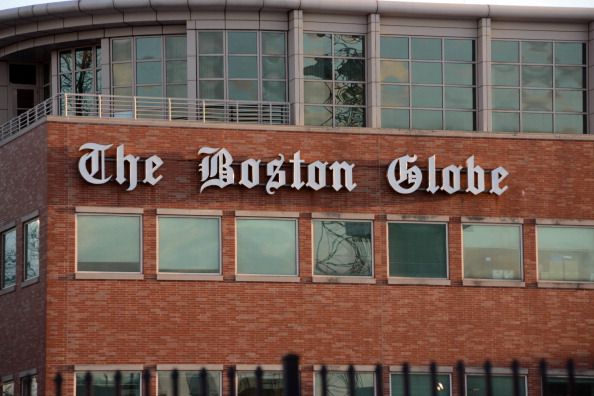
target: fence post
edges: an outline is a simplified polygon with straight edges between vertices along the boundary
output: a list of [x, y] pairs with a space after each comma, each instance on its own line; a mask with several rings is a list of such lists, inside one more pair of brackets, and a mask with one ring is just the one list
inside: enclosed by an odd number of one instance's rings
[[458, 380], [458, 395], [461, 396], [465, 396], [465, 369], [464, 362], [461, 360], [457, 362], [456, 368]]
[[292, 354], [288, 354], [283, 357], [283, 396], [300, 396], [301, 392], [300, 388], [299, 369], [299, 359], [298, 355]]
[[571, 396], [576, 396], [575, 377], [575, 367], [574, 362], [572, 359], [568, 359], [566, 367], [567, 367], [568, 381], [568, 395]]
[[383, 396], [383, 369], [380, 363], [377, 363], [375, 369], [376, 389], [376, 396]]
[[92, 384], [93, 380], [92, 375], [90, 371], [87, 371], [84, 378], [85, 394], [87, 396], [92, 396]]
[[171, 373], [172, 391], [172, 395], [174, 396], [178, 396], [179, 394], [179, 371], [175, 368]]
[[121, 396], [122, 394], [122, 374], [120, 370], [117, 370], [115, 374], [114, 380], [115, 384], [115, 388], [116, 388], [115, 392], [116, 396]]
[[410, 370], [409, 363], [405, 362], [402, 367], [403, 381], [403, 395], [406, 396], [410, 396]]
[[547, 375], [547, 364], [545, 359], [541, 359], [539, 366], [541, 378], [541, 382], [542, 392], [541, 391], [542, 396], [548, 396], [548, 392], [547, 383], [548, 382]]
[[520, 370], [520, 366], [518, 361], [517, 360], [513, 360], [512, 364], [513, 386], [513, 396], [521, 396], [520, 376], [519, 374]]
[[208, 396], [208, 390], [209, 392], [208, 385], [208, 377], [207, 370], [203, 367], [200, 371], [200, 376], [199, 374], [200, 381], [200, 385], [201, 395], [204, 396]]
[[348, 380], [348, 387], [349, 393], [348, 391], [349, 396], [355, 396], [356, 390], [356, 374], [354, 366], [352, 365], [353, 364], [349, 365], [347, 374]]
[[436, 364], [433, 360], [430, 364], [430, 368], [431, 386], [431, 394], [432, 396], [436, 396], [438, 395], [438, 391], [437, 386], [438, 388], [437, 371], [437, 366]]
[[150, 396], [151, 378], [151, 374], [149, 369], [144, 369], [143, 372], [142, 376], [143, 378], [144, 396]]
[[59, 373], [57, 373], [54, 379], [55, 387], [55, 396], [61, 396], [62, 394], [62, 388], [63, 378], [61, 374]]
[[258, 366], [255, 371], [256, 385], [256, 396], [263, 396], [263, 372], [262, 367]]
[[229, 388], [228, 393], [229, 396], [236, 396], [235, 393], [235, 369], [232, 365], [231, 367], [229, 367], [227, 372]]

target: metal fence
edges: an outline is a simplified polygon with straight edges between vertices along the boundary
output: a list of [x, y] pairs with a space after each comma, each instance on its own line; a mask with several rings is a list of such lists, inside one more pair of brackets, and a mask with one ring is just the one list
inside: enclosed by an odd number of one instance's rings
[[[301, 389], [299, 363], [298, 355], [288, 354], [283, 359], [283, 387], [282, 392], [283, 396], [301, 396]], [[505, 396], [524, 396], [522, 385], [522, 376], [519, 362], [515, 359], [510, 365], [512, 381], [512, 393]], [[576, 381], [575, 366], [573, 360], [568, 360], [566, 367], [567, 383], [566, 396], [582, 396], [576, 392]], [[346, 392], [340, 392], [340, 395], [357, 396], [357, 372], [351, 364], [346, 372]], [[465, 379], [466, 371], [464, 362], [460, 361], [456, 364], [457, 392], [450, 394], [458, 396], [467, 396]], [[485, 382], [484, 396], [494, 396], [493, 375], [493, 369], [490, 361], [485, 361], [481, 375], [484, 375]], [[255, 383], [255, 391], [249, 394], [255, 396], [270, 396], [278, 394], [265, 391], [264, 382], [264, 371], [259, 367], [254, 371]], [[328, 379], [329, 370], [327, 366], [322, 366], [319, 372], [320, 389], [315, 396], [333, 396]], [[401, 367], [402, 382], [401, 395], [412, 396], [411, 381], [411, 366], [405, 362]], [[384, 366], [377, 364], [374, 371], [374, 396], [384, 396]], [[198, 393], [191, 393], [197, 396], [210, 396], [210, 392], [207, 369], [203, 368], [197, 372], [199, 378]], [[438, 379], [438, 368], [435, 362], [431, 362], [429, 366], [430, 389], [431, 395], [426, 396], [438, 396], [440, 389]], [[235, 367], [229, 367], [226, 371], [228, 396], [237, 396], [236, 390], [237, 380]], [[151, 384], [153, 373], [150, 369], [145, 369], [142, 374], [142, 396], [154, 396]], [[168, 395], [181, 396], [179, 384], [180, 372], [175, 368], [171, 373], [170, 383], [172, 388], [168, 390]], [[83, 396], [93, 396], [93, 377], [90, 371], [84, 375]], [[114, 377], [115, 396], [123, 396], [122, 372], [118, 371]], [[541, 360], [539, 370], [541, 384], [548, 384], [548, 366], [546, 360]], [[63, 375], [59, 373], [54, 377], [55, 389], [55, 396], [63, 396]], [[547, 387], [543, 387], [541, 396], [550, 396], [547, 391]], [[477, 375], [475, 370], [472, 375]]]

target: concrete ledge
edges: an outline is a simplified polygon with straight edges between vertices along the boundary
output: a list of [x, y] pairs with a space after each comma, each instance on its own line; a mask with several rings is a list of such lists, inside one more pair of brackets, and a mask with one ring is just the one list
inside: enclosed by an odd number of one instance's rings
[[388, 284], [393, 285], [411, 285], [434, 286], [451, 286], [451, 279], [427, 278], [414, 278], [392, 277], [388, 278]]
[[474, 279], [464, 279], [462, 283], [463, 286], [484, 287], [521, 287], [521, 288], [525, 287], [525, 282], [517, 280], [496, 280]]
[[445, 223], [449, 222], [450, 218], [449, 216], [431, 215], [403, 215], [387, 214], [386, 217], [388, 221], [413, 222], [436, 222]]
[[499, 224], [523, 224], [523, 218], [492, 217], [468, 216], [464, 216], [460, 218], [462, 223], [476, 223]]
[[223, 212], [222, 210], [192, 209], [157, 209], [157, 215], [169, 215], [192, 216], [222, 216]]
[[77, 272], [74, 274], [75, 279], [88, 280], [144, 280], [144, 274], [140, 273], [127, 273], [105, 272]]
[[156, 369], [158, 371], [171, 371], [175, 369], [182, 371], [199, 371], [204, 368], [208, 371], [223, 371], [223, 364], [157, 364]]
[[299, 283], [301, 280], [299, 276], [295, 276], [277, 275], [279, 276], [271, 275], [235, 275], [235, 281], [244, 282], [269, 282], [292, 283]]
[[594, 282], [582, 282], [552, 281], [538, 281], [536, 285], [540, 288], [568, 289], [594, 289]]
[[346, 213], [324, 212], [313, 212], [311, 215], [312, 219], [319, 219], [323, 220], [323, 219], [346, 220], [375, 220], [375, 214], [361, 213]]
[[536, 225], [550, 225], [569, 226], [573, 226], [577, 227], [581, 226], [586, 227], [594, 227], [594, 220], [584, 220], [552, 219], [536, 219]]
[[15, 221], [11, 221], [6, 223], [5, 223], [0, 226], [0, 233], [3, 233], [12, 229], [16, 227], [16, 223]]
[[110, 214], [144, 214], [144, 208], [120, 207], [106, 207], [84, 206], [78, 206], [74, 209], [76, 213], [87, 213]]
[[259, 367], [264, 371], [281, 371], [283, 370], [283, 366], [278, 364], [264, 364], [260, 365], [254, 364], [239, 364], [235, 366], [237, 372], [238, 371], [248, 371], [252, 372], [254, 371]]
[[[494, 375], [512, 375], [513, 373], [512, 368], [502, 367], [493, 367], [490, 372]], [[483, 367], [468, 367], [464, 369], [466, 374], [477, 375], [485, 375], [485, 371]], [[522, 375], [527, 375], [530, 371], [526, 368], [520, 368], [519, 373]]]
[[15, 292], [16, 288], [16, 285], [12, 285], [12, 286], [7, 287], [0, 290], [0, 296], [14, 292]]
[[157, 280], [168, 281], [223, 281], [223, 276], [219, 274], [215, 274], [211, 275], [203, 274], [178, 273], [177, 273], [158, 273], [156, 277]]
[[315, 283], [328, 283], [351, 284], [376, 284], [376, 279], [372, 277], [350, 276], [330, 276], [314, 275], [312, 282]]
[[282, 218], [295, 219], [299, 218], [299, 212], [295, 212], [273, 211], [244, 210], [240, 210], [235, 212], [235, 217], [244, 217], [267, 218], [272, 218], [270, 217], [278, 218]]
[[[355, 371], [360, 372], [374, 372], [375, 370], [375, 365], [354, 365], [354, 367]], [[349, 365], [326, 365], [327, 370], [330, 371], [334, 371], [345, 372], [349, 369]], [[314, 371], [319, 371], [322, 369], [323, 365], [314, 365]]]
[[79, 372], [84, 371], [84, 372], [89, 371], [118, 371], [116, 370], [125, 371], [142, 371], [145, 367], [141, 364], [102, 364], [104, 365], [98, 364], [78, 364], [74, 366], [74, 370]]
[[35, 277], [22, 282], [20, 285], [21, 288], [25, 288], [32, 285], [36, 284], [40, 282], [40, 277], [38, 276]]
[[[430, 373], [430, 366], [410, 366], [409, 369], [412, 374], [419, 373]], [[437, 366], [437, 373], [453, 373], [453, 366]], [[401, 365], [391, 365], [389, 369], [390, 371], [395, 373], [402, 372], [403, 366]]]
[[36, 375], [37, 373], [37, 369], [35, 368], [27, 370], [26, 370], [19, 372], [19, 376], [20, 378], [29, 376]]

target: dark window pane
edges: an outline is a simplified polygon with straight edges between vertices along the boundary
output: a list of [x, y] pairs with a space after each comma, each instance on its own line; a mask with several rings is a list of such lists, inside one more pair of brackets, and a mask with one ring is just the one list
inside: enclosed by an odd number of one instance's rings
[[60, 92], [67, 93], [72, 93], [72, 74], [62, 74], [64, 75], [60, 75]]
[[445, 55], [444, 57], [446, 61], [475, 61], [475, 51], [474, 40], [448, 39], [444, 39], [444, 49]]
[[411, 38], [411, 58], [419, 60], [442, 60], [441, 51], [441, 39], [425, 38]]
[[556, 90], [555, 93], [555, 112], [585, 112], [586, 96], [586, 91], [578, 91]]
[[413, 62], [411, 66], [412, 76], [412, 83], [431, 84], [442, 84], [442, 72], [441, 68], [442, 64], [440, 63]]
[[[409, 376], [409, 387], [410, 392], [409, 396], [427, 396], [432, 395], [432, 383], [430, 374], [418, 374], [414, 373]], [[401, 374], [391, 374], [391, 379], [390, 383], [391, 387], [391, 396], [404, 396], [404, 376]], [[437, 375], [437, 381], [436, 388], [438, 396], [450, 396], [450, 379], [449, 375], [443, 374]], [[468, 396], [473, 396], [472, 394], [468, 394]]]
[[304, 84], [304, 89], [305, 103], [318, 104], [331, 104], [333, 99], [332, 96], [332, 82], [320, 82], [306, 81]]
[[523, 41], [521, 45], [522, 45], [522, 63], [528, 63], [551, 64], [553, 59], [552, 54], [552, 42]]
[[70, 73], [72, 70], [72, 55], [71, 51], [67, 51], [65, 52], [61, 52], [59, 57], [60, 59], [60, 73]]
[[381, 71], [381, 82], [409, 82], [409, 63], [406, 61], [394, 61], [382, 60], [380, 65]]
[[[349, 384], [347, 372], [330, 371], [327, 375], [328, 393], [329, 396], [349, 396]], [[373, 396], [375, 393], [375, 388], [374, 373], [370, 372], [355, 372], [354, 385], [355, 391], [353, 396]], [[314, 396], [322, 396], [321, 379], [320, 373], [316, 372]]]
[[445, 87], [445, 108], [452, 109], [475, 109], [475, 92], [474, 88], [450, 87]]
[[581, 65], [586, 63], [586, 48], [585, 43], [571, 42], [560, 42], [555, 44], [555, 63], [558, 64], [577, 65]]
[[75, 52], [76, 70], [87, 69], [93, 66], [93, 48], [85, 48], [83, 49], [77, 49]]
[[224, 74], [224, 65], [222, 56], [199, 56], [199, 78], [223, 78]]
[[27, 109], [32, 108], [35, 104], [34, 97], [35, 97], [33, 89], [17, 89], [17, 109]]
[[492, 94], [493, 108], [500, 110], [519, 110], [519, 89], [514, 89], [498, 88], [492, 90]]
[[262, 32], [262, 54], [267, 55], [282, 55], [286, 54], [286, 45], [285, 34], [282, 32]]
[[160, 84], [162, 81], [162, 69], [161, 62], [141, 62], [137, 63], [136, 68], [136, 80], [137, 84]]
[[223, 32], [198, 32], [198, 46], [199, 54], [223, 54]]
[[408, 59], [408, 37], [400, 37], [380, 36], [380, 46], [381, 58], [396, 59]]
[[[576, 133], [580, 134], [586, 132], [586, 115], [575, 115], [557, 114], [555, 117], [555, 132], [562, 133]], [[594, 274], [594, 270], [592, 273]]]
[[522, 110], [539, 111], [552, 111], [553, 101], [552, 90], [537, 90], [523, 89], [522, 92]]
[[[281, 372], [267, 371], [263, 373], [262, 382], [262, 394], [265, 396], [283, 396], [283, 378]], [[257, 396], [256, 379], [254, 372], [238, 372], [237, 377], [237, 396]]]
[[517, 132], [520, 130], [519, 123], [519, 113], [513, 113], [493, 112], [492, 120], [493, 130], [495, 132]]
[[586, 69], [583, 67], [568, 67], [560, 66], [555, 68], [555, 87], [562, 88], [586, 88]]
[[128, 39], [114, 39], [112, 42], [112, 61], [116, 62], [123, 61], [130, 61], [132, 53], [131, 39], [127, 38]]
[[97, 47], [95, 48], [96, 56], [96, 65], [98, 68], [101, 67], [101, 47]]
[[228, 34], [228, 52], [231, 54], [257, 54], [257, 32], [243, 32], [229, 31]]
[[515, 65], [499, 64], [492, 64], [492, 75], [493, 85], [500, 86], [519, 86], [519, 66]]
[[439, 130], [443, 129], [442, 118], [442, 111], [422, 110], [412, 110], [412, 129], [418, 129]]
[[336, 126], [361, 127], [365, 126], [365, 109], [358, 107], [336, 107], [335, 122]]
[[286, 83], [283, 81], [263, 81], [262, 85], [263, 93], [263, 101], [280, 102], [286, 102]]
[[547, 88], [553, 86], [552, 81], [552, 67], [546, 66], [522, 66], [522, 85], [525, 87], [543, 87]]
[[255, 56], [228, 56], [228, 78], [235, 78], [258, 79], [258, 58]]
[[493, 40], [492, 43], [492, 60], [495, 62], [510, 62], [515, 63], [519, 62], [519, 43], [516, 41], [511, 41]]
[[327, 58], [304, 58], [304, 77], [307, 79], [311, 79], [332, 80], [332, 60]]
[[333, 114], [332, 107], [314, 106], [305, 106], [305, 125], [332, 126], [333, 122]]
[[[513, 380], [512, 376], [493, 375], [491, 379], [492, 383], [492, 396], [508, 396], [513, 394]], [[467, 378], [467, 395], [478, 396], [486, 396], [488, 395], [486, 387], [486, 379], [484, 376], [474, 375], [469, 375]], [[520, 376], [520, 396], [526, 396], [525, 381], [525, 376]]]
[[390, 276], [407, 277], [442, 278], [447, 278], [447, 254], [446, 225], [439, 224], [388, 223], [389, 239], [389, 267]]
[[199, 81], [199, 98], [204, 99], [224, 99], [224, 84], [222, 80], [216, 80], [212, 81]]
[[320, 221], [316, 220], [312, 222], [314, 227], [314, 275], [347, 276], [372, 276], [372, 267], [371, 222]]
[[335, 104], [348, 105], [365, 105], [365, 87], [363, 84], [347, 83], [336, 83], [335, 88]]
[[[115, 372], [92, 372], [92, 389], [90, 390], [90, 394], [99, 396], [116, 394], [115, 379]], [[140, 372], [122, 372], [122, 394], [129, 396], [140, 396]], [[76, 396], [82, 396], [88, 394], [86, 389], [85, 380], [85, 373], [76, 372]]]
[[525, 132], [552, 132], [553, 130], [552, 114], [543, 114], [527, 113], [522, 114], [522, 130]]
[[75, 74], [75, 93], [93, 93], [95, 88], [93, 79], [94, 73], [93, 71], [82, 71], [84, 72], [79, 72]]
[[[546, 384], [547, 396], [564, 396], [569, 394], [569, 383], [568, 378], [561, 378], [549, 377]], [[574, 389], [575, 395], [580, 396], [594, 396], [594, 378], [581, 378], [579, 377], [575, 379]]]
[[267, 79], [285, 79], [286, 73], [285, 57], [262, 57], [262, 78]]
[[357, 35], [334, 35], [334, 55], [342, 57], [364, 57], [364, 37]]
[[445, 84], [466, 85], [474, 85], [475, 81], [474, 64], [450, 63], [444, 63], [444, 74]]
[[382, 106], [407, 107], [409, 106], [409, 86], [403, 85], [382, 85], [381, 88]]
[[409, 123], [409, 110], [397, 109], [382, 109], [381, 114], [381, 128], [393, 128], [408, 129], [410, 124]]
[[304, 55], [313, 55], [328, 56], [332, 55], [332, 34], [310, 33], [304, 33]]
[[412, 107], [431, 108], [440, 108], [443, 106], [442, 95], [442, 87], [413, 86], [411, 94], [412, 98]]
[[166, 59], [186, 59], [186, 48], [187, 50], [186, 37], [184, 36], [171, 36], [165, 37]]
[[445, 111], [445, 121], [444, 130], [470, 131], [475, 130], [475, 113], [467, 111]]
[[13, 84], [17, 84], [36, 85], [36, 70], [37, 70], [35, 65], [19, 64], [9, 64], [9, 82]]
[[335, 79], [345, 81], [365, 81], [365, 66], [364, 60], [354, 59], [335, 59]]
[[235, 100], [258, 101], [258, 84], [257, 80], [232, 80], [228, 82], [228, 88], [229, 90], [228, 94], [230, 100]]
[[[178, 371], [178, 396], [190, 396], [201, 395], [202, 379], [199, 371]], [[158, 396], [173, 396], [171, 376], [172, 372], [170, 371], [158, 371], [157, 378], [158, 376]], [[207, 377], [208, 396], [221, 396], [220, 393], [221, 383], [220, 385], [221, 371], [207, 371]]]
[[145, 37], [141, 38], [136, 38], [136, 60], [144, 60], [159, 59], [162, 57], [161, 52], [161, 37]]

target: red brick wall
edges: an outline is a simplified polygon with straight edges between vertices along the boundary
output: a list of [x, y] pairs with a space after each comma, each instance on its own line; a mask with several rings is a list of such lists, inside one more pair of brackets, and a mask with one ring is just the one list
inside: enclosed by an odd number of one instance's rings
[[[282, 355], [290, 351], [301, 354], [305, 380], [311, 384], [312, 364], [402, 364], [423, 365], [434, 359], [439, 365], [453, 366], [461, 358], [470, 366], [479, 366], [488, 357], [496, 367], [508, 367], [513, 357], [530, 370], [530, 394], [538, 390], [537, 366], [539, 358], [548, 358], [552, 367], [562, 367], [566, 358], [573, 357], [579, 367], [590, 367], [594, 358], [593, 305], [594, 290], [561, 290], [536, 288], [535, 218], [594, 219], [594, 140], [583, 141], [488, 138], [473, 134], [461, 137], [342, 133], [233, 130], [50, 122], [48, 126], [48, 165], [49, 189], [47, 354], [48, 384], [56, 370], [71, 371], [74, 364], [142, 364], [149, 366], [168, 363], [263, 364], [279, 363]], [[281, 189], [269, 197], [261, 187], [250, 190], [240, 187], [210, 188], [199, 194], [197, 150], [203, 146], [226, 147], [238, 162], [250, 157], [269, 160], [282, 153], [288, 158], [299, 149], [305, 162], [345, 160], [356, 163], [354, 175], [358, 186], [353, 192], [318, 191]], [[144, 281], [74, 280], [75, 258], [75, 206], [123, 206], [144, 208]], [[156, 281], [156, 208], [222, 209], [223, 282]], [[234, 214], [235, 210], [299, 211], [299, 249], [301, 284], [235, 282]], [[376, 214], [374, 242], [376, 285], [311, 283], [311, 212], [355, 212]], [[452, 218], [449, 228], [450, 287], [387, 285], [386, 214], [445, 215]], [[461, 287], [462, 267], [460, 219], [465, 216], [523, 217], [525, 288]], [[418, 154], [422, 166], [432, 154], [437, 154], [438, 168], [454, 163], [462, 165], [472, 153], [480, 165], [488, 170], [502, 165], [511, 173], [506, 181], [510, 188], [503, 196], [459, 194], [449, 195], [420, 192], [407, 196], [395, 194], [384, 179], [388, 162], [404, 154]], [[78, 148], [85, 143], [126, 144], [126, 152], [143, 157], [157, 153], [165, 162], [162, 181], [155, 187], [139, 186], [133, 193], [114, 183], [102, 186], [90, 186], [77, 174]], [[72, 374], [66, 375], [67, 389], [72, 389]]]

